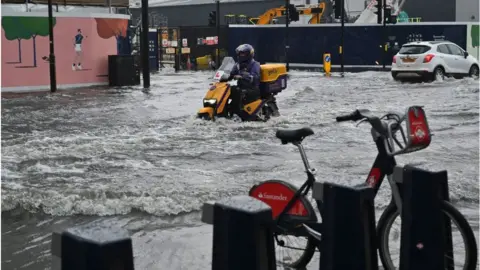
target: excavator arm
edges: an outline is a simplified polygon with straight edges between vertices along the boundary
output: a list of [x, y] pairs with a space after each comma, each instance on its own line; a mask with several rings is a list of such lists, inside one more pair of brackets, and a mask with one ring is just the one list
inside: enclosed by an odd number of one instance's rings
[[[253, 24], [263, 25], [267, 24], [271, 24], [275, 18], [282, 17], [286, 15], [286, 7], [282, 6], [278, 8], [273, 8], [268, 10], [257, 18], [250, 18], [250, 22]], [[323, 2], [317, 5], [312, 7], [298, 6], [296, 8], [300, 16], [305, 15], [312, 15], [311, 19], [309, 20], [309, 24], [316, 24], [320, 23], [320, 20], [325, 10], [325, 3]]]
[[251, 18], [250, 21], [251, 22], [254, 24], [263, 25], [267, 24], [271, 24], [273, 20], [274, 19], [278, 17], [284, 16], [284, 15], [286, 11], [285, 7], [281, 6], [283, 7], [277, 8], [273, 8], [268, 10], [257, 18]]

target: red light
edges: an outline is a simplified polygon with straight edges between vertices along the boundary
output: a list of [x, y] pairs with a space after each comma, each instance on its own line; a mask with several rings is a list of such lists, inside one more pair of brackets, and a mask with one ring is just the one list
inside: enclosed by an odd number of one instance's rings
[[393, 58], [392, 63], [396, 63], [396, 56], [397, 55], [393, 56]]
[[427, 54], [424, 58], [423, 63], [428, 63], [432, 60], [435, 55], [431, 54]]

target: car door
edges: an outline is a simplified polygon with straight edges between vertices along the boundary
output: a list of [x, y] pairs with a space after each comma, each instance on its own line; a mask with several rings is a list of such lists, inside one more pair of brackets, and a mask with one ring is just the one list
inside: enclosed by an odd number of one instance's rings
[[437, 56], [441, 59], [441, 63], [444, 68], [446, 73], [456, 73], [457, 71], [454, 66], [455, 62], [455, 57], [450, 51], [446, 45], [447, 44], [441, 44], [437, 46]]
[[465, 74], [469, 72], [468, 60], [464, 57], [464, 52], [461, 48], [454, 44], [446, 44], [449, 49], [452, 53], [452, 54], [455, 58], [454, 64], [456, 72], [456, 73], [460, 73]]

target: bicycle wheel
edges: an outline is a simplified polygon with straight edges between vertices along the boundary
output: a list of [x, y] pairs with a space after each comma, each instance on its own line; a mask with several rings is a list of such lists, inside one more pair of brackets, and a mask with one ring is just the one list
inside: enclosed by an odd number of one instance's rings
[[[451, 220], [457, 228], [456, 230], [452, 227], [452, 233], [459, 232], [461, 237], [452, 236], [453, 241], [460, 238], [463, 240], [464, 247], [456, 248], [454, 245], [453, 250], [458, 251], [465, 250], [465, 255], [463, 261], [463, 267], [458, 266], [456, 261], [453, 265], [454, 269], [473, 270], [477, 268], [477, 247], [474, 234], [470, 226], [465, 218], [456, 208], [446, 201], [442, 201], [442, 210], [446, 216], [446, 220]], [[399, 269], [399, 263], [400, 247], [391, 250], [390, 245], [392, 241], [389, 240], [389, 236], [394, 222], [399, 216], [396, 205], [390, 204], [385, 210], [380, 218], [377, 228], [377, 232], [379, 243], [379, 254], [383, 267], [387, 270]], [[397, 245], [400, 245], [400, 226], [394, 226], [396, 227], [394, 231]], [[394, 263], [394, 258], [392, 258], [393, 252], [398, 253], [398, 261]], [[458, 258], [458, 254], [454, 254], [454, 259]]]
[[[304, 237], [299, 237], [292, 235], [288, 232], [275, 234], [279, 241], [275, 241], [275, 250], [277, 263], [283, 266], [295, 269], [304, 269], [313, 257], [316, 247], [316, 240], [312, 236]], [[274, 218], [280, 213], [291, 199], [297, 190], [296, 187], [287, 182], [279, 180], [267, 180], [256, 185], [250, 190], [249, 195], [263, 201], [271, 206]], [[291, 228], [299, 226], [306, 221], [317, 221], [317, 217], [311, 204], [307, 199], [302, 197], [294, 206], [289, 214], [291, 224], [283, 222], [281, 224]], [[279, 227], [279, 231], [284, 231]]]

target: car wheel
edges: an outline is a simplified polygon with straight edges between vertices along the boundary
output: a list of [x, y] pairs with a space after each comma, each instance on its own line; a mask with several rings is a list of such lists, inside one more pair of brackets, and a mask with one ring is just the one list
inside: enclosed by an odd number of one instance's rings
[[398, 73], [393, 71], [391, 72], [392, 78], [396, 81], [398, 81], [397, 74], [398, 76]]
[[433, 80], [443, 81], [445, 77], [445, 73], [442, 67], [437, 67], [434, 69], [433, 76]]
[[474, 78], [478, 78], [479, 76], [479, 67], [476, 65], [472, 65], [469, 71], [469, 76]]

